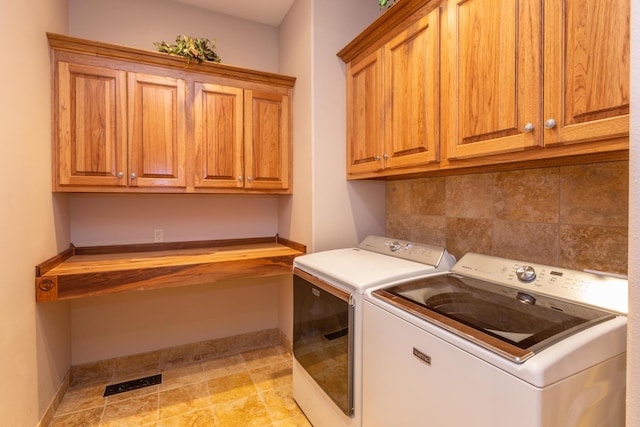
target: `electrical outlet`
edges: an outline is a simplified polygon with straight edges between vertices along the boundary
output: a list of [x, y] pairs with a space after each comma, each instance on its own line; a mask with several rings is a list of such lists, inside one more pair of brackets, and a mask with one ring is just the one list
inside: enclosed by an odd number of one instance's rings
[[154, 242], [164, 242], [164, 230], [162, 229], [155, 229], [154, 232]]

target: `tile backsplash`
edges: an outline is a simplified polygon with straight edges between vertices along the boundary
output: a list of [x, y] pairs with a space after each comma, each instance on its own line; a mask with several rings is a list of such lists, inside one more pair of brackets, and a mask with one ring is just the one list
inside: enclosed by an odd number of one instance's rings
[[627, 274], [628, 232], [628, 161], [614, 162], [455, 176], [388, 181], [386, 201], [386, 235], [398, 238], [444, 246], [458, 258], [469, 251], [575, 269], [589, 269]]

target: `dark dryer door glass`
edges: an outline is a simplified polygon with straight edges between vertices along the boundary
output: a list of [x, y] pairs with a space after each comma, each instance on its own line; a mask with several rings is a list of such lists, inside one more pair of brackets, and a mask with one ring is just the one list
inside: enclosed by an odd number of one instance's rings
[[616, 317], [610, 313], [488, 282], [454, 274], [448, 274], [413, 281], [373, 292], [374, 296], [385, 300], [420, 317], [474, 342], [516, 362], [522, 362], [537, 352], [566, 337], [592, 325]]
[[353, 308], [349, 294], [297, 269], [294, 275], [294, 330], [293, 343], [294, 357], [317, 383], [347, 416], [352, 414], [353, 406]]

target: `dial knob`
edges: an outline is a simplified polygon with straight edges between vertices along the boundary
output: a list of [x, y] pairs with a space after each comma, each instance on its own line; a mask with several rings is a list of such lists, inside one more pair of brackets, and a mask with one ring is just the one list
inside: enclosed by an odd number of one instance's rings
[[536, 277], [536, 275], [535, 271], [532, 266], [524, 265], [523, 266], [519, 266], [516, 270], [516, 274], [519, 280], [525, 282], [529, 282], [533, 281]]
[[392, 252], [396, 252], [400, 250], [401, 248], [401, 246], [399, 242], [395, 241], [391, 243], [390, 243], [389, 247]]

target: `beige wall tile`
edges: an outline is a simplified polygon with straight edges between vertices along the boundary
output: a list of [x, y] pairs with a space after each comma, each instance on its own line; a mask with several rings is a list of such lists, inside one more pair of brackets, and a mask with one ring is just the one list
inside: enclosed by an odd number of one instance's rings
[[591, 269], [622, 274], [627, 274], [628, 242], [627, 228], [623, 227], [581, 226], [561, 225], [560, 230], [560, 265], [567, 268], [578, 269]]
[[446, 211], [446, 179], [443, 177], [430, 178], [413, 180], [411, 182], [411, 200], [412, 205], [411, 212], [418, 214], [434, 216], [441, 215], [445, 215]]
[[496, 219], [515, 221], [529, 221], [550, 223], [558, 221], [559, 213], [559, 173], [558, 168], [543, 168], [539, 169], [514, 171], [495, 173], [495, 215]]
[[558, 265], [558, 227], [557, 223], [548, 224], [546, 223], [533, 223], [509, 221], [495, 221], [493, 224], [493, 238], [492, 243], [493, 255], [513, 259], [552, 265]]
[[494, 190], [495, 186], [494, 179], [494, 174], [473, 174], [475, 175], [452, 176], [446, 178], [446, 214], [448, 217], [465, 218], [493, 218], [493, 210]]
[[446, 233], [446, 249], [458, 259], [468, 252], [475, 252], [487, 254], [492, 254], [492, 222], [486, 219], [447, 218], [446, 223], [447, 230]]
[[[578, 269], [591, 268], [617, 272], [626, 272], [627, 265], [628, 183], [628, 161], [445, 177], [391, 181], [387, 185], [386, 235], [394, 237], [444, 246], [458, 258], [470, 251]], [[444, 210], [439, 197], [444, 193]]]
[[386, 196], [386, 213], [402, 214], [406, 215], [411, 213], [412, 209], [411, 180], [391, 181], [387, 183]]
[[612, 162], [608, 163], [560, 167], [561, 186], [560, 211], [560, 220], [561, 224], [624, 226], [628, 226], [628, 162]]

